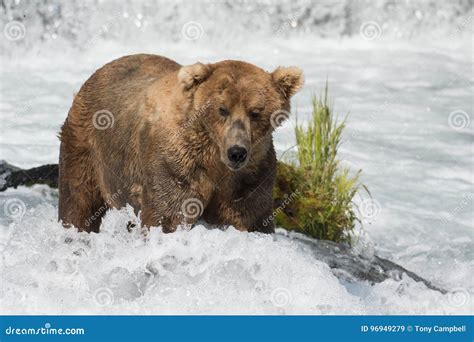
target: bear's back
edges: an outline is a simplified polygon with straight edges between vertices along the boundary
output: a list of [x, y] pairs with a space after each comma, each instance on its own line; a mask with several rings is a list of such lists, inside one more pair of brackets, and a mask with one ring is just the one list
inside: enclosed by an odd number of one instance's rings
[[86, 100], [96, 106], [100, 106], [102, 102], [107, 105], [120, 100], [125, 97], [135, 96], [142, 92], [154, 82], [158, 80], [168, 73], [179, 69], [181, 65], [167, 58], [158, 55], [142, 54], [125, 56], [108, 63], [96, 71], [84, 84], [81, 88], [79, 95]]

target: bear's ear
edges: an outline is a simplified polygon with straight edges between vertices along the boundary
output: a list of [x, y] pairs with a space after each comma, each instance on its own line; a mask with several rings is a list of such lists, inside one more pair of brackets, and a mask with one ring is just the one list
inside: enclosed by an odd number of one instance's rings
[[199, 62], [192, 65], [186, 66], [182, 66], [178, 73], [178, 80], [179, 82], [185, 90], [188, 90], [199, 84], [205, 80], [211, 73], [211, 69], [209, 65], [200, 63]]
[[291, 97], [301, 88], [304, 83], [304, 78], [302, 70], [296, 67], [279, 67], [271, 73], [272, 79], [277, 88], [283, 95], [287, 100]]

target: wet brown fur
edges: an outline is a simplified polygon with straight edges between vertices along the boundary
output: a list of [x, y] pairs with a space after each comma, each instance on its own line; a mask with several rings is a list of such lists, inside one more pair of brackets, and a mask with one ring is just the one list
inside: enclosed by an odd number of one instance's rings
[[[192, 224], [201, 217], [211, 224], [232, 225], [241, 230], [272, 232], [274, 227], [262, 225], [263, 220], [272, 214], [272, 189], [275, 175], [276, 161], [272, 138], [271, 114], [280, 109], [290, 110], [290, 97], [301, 87], [303, 80], [301, 72], [298, 68], [278, 68], [272, 74], [246, 62], [226, 61], [206, 65], [200, 63], [183, 67], [172, 60], [159, 56], [141, 54], [123, 57], [105, 65], [91, 76], [76, 95], [60, 134], [59, 189], [59, 218], [65, 226], [75, 225], [79, 230], [98, 232], [102, 216], [107, 208], [125, 206], [128, 202], [140, 215], [142, 224], [149, 227], [162, 225], [164, 231], [171, 232], [181, 223]], [[245, 166], [234, 172], [225, 165], [226, 140], [233, 138], [249, 142], [249, 159]], [[197, 217], [183, 216], [183, 203], [189, 199], [199, 199], [203, 209]], [[113, 116], [113, 125], [106, 129], [97, 129], [94, 124], [94, 114], [109, 111]], [[220, 115], [219, 110], [223, 105], [230, 110], [229, 119]], [[249, 113], [256, 110], [259, 117], [250, 117]]]

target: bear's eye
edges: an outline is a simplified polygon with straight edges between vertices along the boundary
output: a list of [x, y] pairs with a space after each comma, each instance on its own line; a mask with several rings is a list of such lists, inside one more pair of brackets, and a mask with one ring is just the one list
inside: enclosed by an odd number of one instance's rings
[[219, 110], [220, 115], [224, 117], [226, 117], [230, 114], [228, 110], [226, 108], [220, 107]]
[[249, 114], [249, 116], [253, 119], [258, 119], [260, 116], [260, 112], [256, 110], [252, 111]]

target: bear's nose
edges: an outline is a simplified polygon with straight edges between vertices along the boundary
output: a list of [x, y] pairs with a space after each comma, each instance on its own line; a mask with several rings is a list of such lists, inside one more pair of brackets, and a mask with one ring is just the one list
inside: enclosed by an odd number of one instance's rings
[[229, 148], [227, 152], [228, 158], [231, 162], [236, 163], [241, 163], [245, 161], [247, 156], [247, 151], [245, 148], [238, 146], [231, 146], [233, 147]]

